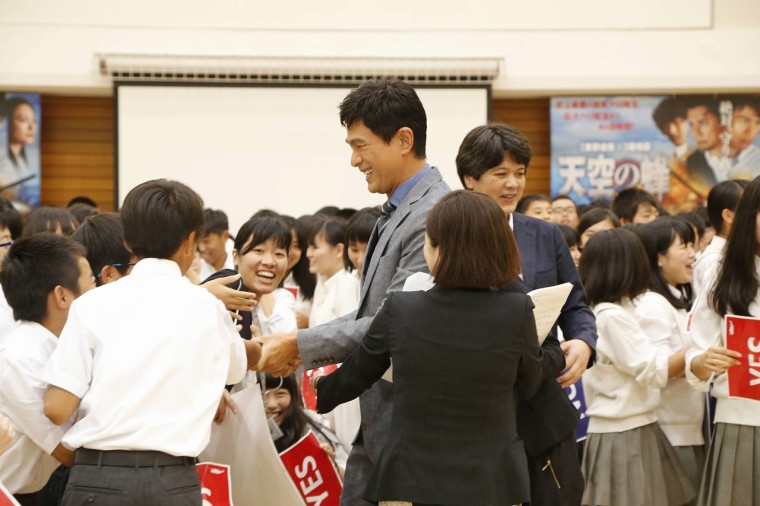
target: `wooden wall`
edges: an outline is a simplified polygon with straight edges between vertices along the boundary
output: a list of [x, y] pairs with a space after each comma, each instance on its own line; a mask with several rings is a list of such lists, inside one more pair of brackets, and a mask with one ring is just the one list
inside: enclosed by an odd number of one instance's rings
[[[42, 205], [64, 206], [73, 196], [86, 195], [94, 199], [102, 210], [109, 211], [115, 208], [114, 128], [113, 101], [112, 97], [89, 97], [42, 95], [41, 143], [42, 165]], [[533, 158], [528, 174], [525, 193], [549, 193], [550, 138], [549, 131], [549, 98], [533, 99], [495, 100], [493, 104], [493, 119], [511, 124], [526, 134], [533, 148]]]

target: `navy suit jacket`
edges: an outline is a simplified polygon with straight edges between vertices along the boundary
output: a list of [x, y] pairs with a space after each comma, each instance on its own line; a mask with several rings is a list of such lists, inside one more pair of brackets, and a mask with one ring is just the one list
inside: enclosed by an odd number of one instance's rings
[[[559, 228], [554, 224], [512, 212], [514, 233], [522, 259], [522, 274], [524, 282], [530, 290], [552, 286], [568, 282], [572, 283], [573, 287], [557, 323], [562, 330], [565, 339], [581, 339], [595, 351], [597, 335], [594, 315], [585, 303], [586, 297], [579, 275]], [[544, 357], [544, 379], [538, 391], [531, 399], [518, 402], [518, 432], [524, 440], [526, 449], [530, 455], [537, 455], [559, 442], [576, 428], [579, 416], [577, 411], [556, 379], [565, 368], [565, 359], [554, 330], [542, 345]], [[592, 366], [595, 356], [594, 351], [588, 365]]]

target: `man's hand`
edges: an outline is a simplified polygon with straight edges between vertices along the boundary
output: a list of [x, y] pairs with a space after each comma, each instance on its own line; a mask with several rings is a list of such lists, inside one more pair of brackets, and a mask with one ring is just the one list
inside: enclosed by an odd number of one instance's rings
[[577, 382], [585, 371], [592, 353], [592, 350], [587, 343], [579, 339], [563, 341], [560, 345], [565, 355], [566, 367], [562, 375], [556, 379], [561, 384], [563, 388], [567, 388]]
[[240, 279], [240, 273], [234, 275], [212, 280], [200, 286], [205, 288], [218, 299], [222, 301], [226, 308], [230, 311], [243, 311], [250, 312], [255, 310], [257, 303], [255, 294], [249, 292], [236, 290], [225, 286]]
[[225, 389], [223, 392], [214, 420], [215, 423], [220, 424], [224, 421], [227, 411], [228, 407], [234, 414], [238, 414], [238, 408], [236, 404], [232, 398], [230, 393]]
[[273, 334], [261, 337], [263, 344], [261, 358], [258, 363], [257, 370], [270, 373], [275, 376], [283, 377], [292, 375], [300, 364], [301, 362], [298, 351], [297, 337], [295, 333], [286, 333], [282, 334]]

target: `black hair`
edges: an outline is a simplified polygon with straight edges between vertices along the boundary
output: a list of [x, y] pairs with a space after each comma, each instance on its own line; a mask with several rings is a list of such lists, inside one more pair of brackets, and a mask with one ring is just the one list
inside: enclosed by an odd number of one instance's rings
[[551, 204], [552, 201], [546, 196], [542, 194], [538, 193], [533, 193], [535, 194], [530, 194], [523, 197], [519, 200], [515, 210], [517, 212], [523, 214], [529, 209], [531, 204], [535, 202], [545, 202]]
[[23, 222], [20, 214], [9, 200], [4, 197], [0, 196], [0, 223], [9, 230], [12, 239], [15, 240], [21, 236], [23, 229]]
[[22, 237], [28, 237], [35, 234], [43, 232], [48, 232], [57, 233], [59, 229], [61, 234], [69, 236], [80, 224], [73, 215], [66, 209], [50, 206], [52, 207], [41, 207], [31, 212], [23, 228]]
[[299, 245], [302, 250], [302, 254], [298, 263], [293, 267], [292, 272], [293, 279], [299, 288], [299, 293], [302, 298], [307, 301], [311, 301], [313, 298], [317, 280], [316, 275], [310, 272], [309, 267], [309, 261], [306, 255], [306, 249], [308, 246], [308, 238], [310, 229], [310, 225], [313, 220], [313, 215], [305, 215], [296, 219], [289, 217], [283, 217], [289, 225], [296, 233]]
[[296, 379], [294, 375], [283, 377], [275, 377], [266, 372], [264, 382], [266, 391], [281, 388], [286, 390], [290, 394], [291, 402], [287, 409], [285, 409], [281, 416], [281, 424], [279, 427], [284, 435], [273, 442], [278, 452], [282, 452], [289, 448], [303, 437], [307, 427], [312, 429], [321, 434], [327, 438], [321, 428], [316, 424], [306, 415], [305, 410]]
[[735, 212], [743, 193], [749, 184], [748, 180], [728, 180], [720, 182], [713, 186], [708, 195], [707, 204], [707, 212], [711, 223], [715, 229], [717, 234], [721, 234], [724, 224], [722, 213], [725, 208]]
[[623, 228], [617, 228], [600, 232], [591, 237], [585, 247], [579, 265], [579, 272], [587, 295], [587, 299], [590, 306], [605, 302], [617, 303], [625, 298], [634, 299], [648, 289], [650, 280], [650, 269], [645, 248], [634, 232]]
[[316, 246], [315, 240], [318, 236], [322, 235], [327, 243], [334, 247], [339, 245], [343, 245], [344, 254], [343, 259], [344, 268], [351, 271], [353, 267], [346, 254], [347, 246], [346, 230], [347, 226], [345, 220], [337, 217], [326, 217], [317, 215], [317, 220], [313, 223], [309, 234], [308, 241], [308, 246]]
[[96, 215], [100, 212], [97, 208], [84, 204], [75, 204], [66, 208], [66, 210], [74, 216], [78, 223], [82, 223], [89, 217]]
[[732, 103], [732, 107], [734, 112], [739, 109], [747, 107], [752, 108], [756, 114], [760, 115], [760, 96], [755, 94], [740, 94], [738, 95], [734, 95], [729, 98]]
[[346, 230], [346, 243], [356, 242], [361, 243], [368, 243], [371, 237], [375, 224], [380, 216], [380, 208], [376, 206], [364, 208], [356, 212], [348, 222]]
[[620, 220], [624, 220], [630, 223], [632, 223], [640, 205], [647, 203], [658, 209], [658, 203], [652, 194], [644, 190], [636, 188], [628, 188], [619, 192], [615, 197], [612, 203], [612, 210]]
[[710, 293], [710, 303], [717, 313], [724, 317], [728, 312], [743, 316], [750, 316], [749, 307], [757, 295], [760, 282], [755, 265], [760, 248], [757, 239], [757, 215], [760, 210], [760, 177], [756, 177], [747, 187], [741, 198], [736, 210], [735, 217], [724, 251], [724, 258], [720, 265], [716, 282]]
[[92, 198], [83, 195], [79, 195], [74, 197], [70, 199], [66, 206], [67, 208], [71, 207], [76, 204], [83, 204], [91, 207], [98, 208], [97, 204]]
[[615, 228], [619, 227], [620, 225], [618, 218], [612, 211], [602, 208], [592, 208], [583, 213], [580, 218], [577, 230], [580, 237], [588, 228], [603, 221], [610, 220]]
[[84, 246], [87, 251], [87, 259], [96, 277], [96, 282], [99, 287], [103, 283], [99, 274], [106, 265], [121, 264], [113, 267], [123, 276], [127, 274], [131, 257], [130, 252], [125, 248], [123, 230], [119, 213], [107, 212], [95, 215], [85, 220], [72, 234], [72, 238]]
[[273, 210], [269, 209], [260, 209], [251, 216], [251, 218], [260, 217], [277, 217], [281, 215], [277, 212]]
[[700, 238], [705, 234], [706, 224], [704, 220], [696, 210], [690, 212], [686, 213], [680, 213], [675, 216], [678, 218], [684, 220], [690, 224], [696, 231], [695, 243], [697, 242], [698, 238]]
[[682, 98], [675, 96], [669, 96], [662, 100], [655, 108], [652, 114], [653, 120], [660, 131], [667, 136], [668, 125], [679, 118], [686, 120], [687, 116], [687, 104]]
[[721, 100], [714, 96], [696, 95], [685, 99], [687, 107], [687, 111], [693, 108], [703, 106], [713, 115], [720, 119], [720, 104]]
[[462, 185], [466, 187], [465, 182], [465, 175], [477, 180], [487, 171], [501, 164], [506, 156], [516, 163], [524, 165], [527, 171], [531, 158], [531, 147], [526, 137], [512, 126], [501, 123], [489, 123], [489, 124], [476, 127], [467, 134], [461, 144], [456, 159], [457, 171]]
[[125, 240], [129, 249], [139, 258], [152, 258], [169, 259], [177, 252], [184, 241], [194, 232], [196, 243], [201, 237], [204, 228], [203, 201], [197, 193], [187, 186], [177, 181], [162, 179], [157, 179], [142, 183], [131, 190], [127, 195], [121, 209], [121, 217]]
[[234, 246], [239, 257], [246, 254], [258, 245], [266, 242], [271, 239], [275, 245], [289, 251], [292, 238], [291, 236], [290, 227], [285, 220], [278, 216], [274, 217], [266, 217], [265, 216], [252, 218], [242, 225], [238, 232], [234, 241]]
[[427, 118], [424, 108], [415, 91], [408, 83], [388, 77], [379, 77], [368, 80], [347, 95], [339, 106], [341, 124], [348, 128], [361, 121], [366, 127], [388, 144], [401, 128], [408, 127], [413, 131], [413, 154], [420, 159], [424, 159], [426, 155]]
[[13, 310], [14, 319], [40, 323], [47, 315], [48, 294], [59, 285], [70, 290], [76, 295], [80, 295], [79, 279], [80, 273], [79, 258], [86, 255], [84, 247], [69, 237], [61, 236], [46, 231], [19, 239], [10, 247], [3, 260], [0, 272], [0, 283], [8, 303]]
[[558, 226], [565, 242], [569, 248], [575, 246], [580, 247], [580, 235], [577, 230], [567, 225], [560, 224], [556, 226]]
[[659, 255], [665, 255], [678, 236], [685, 245], [695, 241], [694, 233], [690, 223], [680, 218], [667, 216], [660, 217], [649, 223], [630, 228], [638, 237], [644, 246], [648, 259], [651, 274], [650, 278], [649, 289], [661, 295], [676, 309], [688, 310], [691, 305], [691, 287], [689, 283], [676, 285], [676, 287], [681, 293], [680, 297], [674, 296], [669, 288], [668, 283], [663, 275], [659, 265]]
[[204, 237], [210, 233], [214, 233], [220, 235], [229, 229], [229, 225], [228, 218], [225, 212], [221, 210], [215, 210], [207, 207], [204, 211]]
[[337, 216], [340, 212], [340, 208], [335, 206], [329, 205], [328, 206], [324, 206], [318, 210], [313, 214], [317, 215], [328, 216], [332, 217]]

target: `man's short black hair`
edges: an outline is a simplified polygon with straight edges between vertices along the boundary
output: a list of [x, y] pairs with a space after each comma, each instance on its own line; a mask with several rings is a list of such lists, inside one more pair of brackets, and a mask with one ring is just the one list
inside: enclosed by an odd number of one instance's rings
[[718, 118], [720, 118], [720, 102], [721, 100], [714, 96], [699, 95], [690, 97], [686, 100], [687, 110], [690, 109], [702, 106], [706, 107], [709, 112]]
[[669, 124], [674, 122], [677, 118], [683, 118], [685, 121], [687, 117], [687, 104], [682, 98], [675, 96], [670, 96], [662, 100], [655, 108], [652, 114], [653, 120], [660, 131], [668, 136], [667, 130]]
[[0, 196], [0, 224], [9, 230], [12, 239], [15, 240], [21, 236], [23, 228], [23, 222], [19, 212], [15, 208], [9, 200], [4, 197]]
[[172, 180], [158, 179], [142, 183], [131, 190], [125, 198], [121, 211], [121, 217], [125, 240], [130, 250], [139, 258], [153, 258], [168, 259], [172, 257], [191, 233], [195, 232], [196, 239], [200, 239], [204, 229], [203, 202], [200, 196], [190, 188], [182, 183]]
[[0, 281], [6, 298], [13, 311], [14, 319], [41, 323], [47, 314], [47, 303], [48, 295], [58, 284], [78, 295], [80, 291], [79, 286], [80, 267], [78, 263], [80, 257], [85, 257], [86, 252], [84, 247], [69, 237], [42, 232], [18, 240], [10, 247], [3, 260]]
[[96, 202], [92, 198], [82, 195], [73, 197], [67, 204], [66, 207], [69, 208], [77, 204], [81, 204], [96, 208], [98, 207]]
[[48, 207], [41, 207], [31, 212], [23, 229], [22, 236], [27, 237], [38, 233], [45, 232], [60, 233], [67, 236], [72, 234], [79, 224], [77, 220], [68, 210], [57, 207], [50, 206]]
[[615, 197], [612, 203], [612, 211], [622, 220], [632, 223], [640, 205], [643, 204], [649, 204], [658, 209], [658, 203], [652, 194], [644, 190], [636, 188], [628, 188], [619, 192]]
[[403, 81], [386, 77], [369, 79], [347, 95], [339, 106], [341, 124], [348, 129], [357, 122], [361, 122], [370, 130], [384, 140], [387, 145], [401, 128], [406, 127], [411, 129], [414, 136], [412, 149], [417, 158], [422, 159], [426, 158], [426, 145], [427, 117], [423, 106], [412, 86]]
[[228, 218], [225, 212], [221, 210], [217, 210], [206, 208], [204, 211], [204, 221], [205, 225], [204, 236], [210, 233], [221, 234], [229, 230], [229, 223]]
[[87, 251], [87, 259], [93, 271], [96, 275], [96, 282], [100, 285], [102, 280], [97, 276], [105, 265], [121, 264], [115, 267], [122, 276], [126, 275], [131, 255], [124, 245], [124, 239], [120, 216], [116, 213], [108, 212], [98, 214], [89, 218], [72, 234], [72, 238], [84, 246]]
[[522, 214], [529, 209], [531, 204], [535, 202], [545, 202], [551, 204], [552, 202], [548, 197], [539, 193], [535, 193], [523, 196], [518, 202], [515, 212]]
[[506, 156], [516, 163], [521, 164], [528, 168], [531, 158], [531, 147], [526, 137], [512, 126], [501, 123], [491, 123], [474, 128], [468, 133], [460, 146], [456, 161], [458, 175], [464, 187], [465, 176], [469, 176], [478, 181], [483, 173], [501, 164]]

